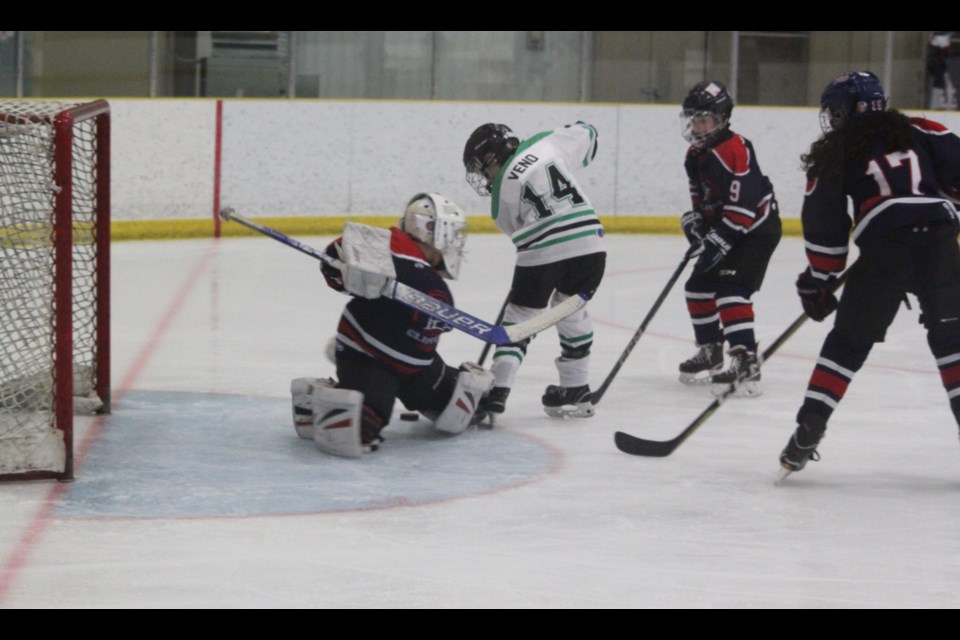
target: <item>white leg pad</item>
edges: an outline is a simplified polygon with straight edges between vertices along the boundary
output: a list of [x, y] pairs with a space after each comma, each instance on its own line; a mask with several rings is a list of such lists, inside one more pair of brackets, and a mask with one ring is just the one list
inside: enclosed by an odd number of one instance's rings
[[312, 396], [314, 418], [313, 439], [319, 449], [329, 454], [351, 458], [360, 458], [364, 452], [361, 437], [361, 416], [364, 395], [358, 391], [325, 387], [316, 389]]
[[313, 440], [314, 413], [312, 396], [318, 388], [332, 388], [335, 381], [328, 379], [306, 378], [299, 378], [291, 380], [292, 409], [293, 424], [299, 438]]
[[434, 423], [435, 428], [448, 433], [457, 434], [461, 433], [469, 427], [481, 400], [492, 387], [494, 383], [494, 377], [492, 373], [473, 363], [466, 362], [461, 364], [455, 388], [450, 400], [445, 408], [436, 419]]

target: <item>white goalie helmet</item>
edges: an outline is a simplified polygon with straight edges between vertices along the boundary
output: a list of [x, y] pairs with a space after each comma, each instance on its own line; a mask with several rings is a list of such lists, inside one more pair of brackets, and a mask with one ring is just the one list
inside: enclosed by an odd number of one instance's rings
[[449, 279], [457, 279], [466, 238], [466, 217], [461, 208], [447, 198], [437, 193], [418, 193], [409, 201], [399, 225], [401, 229], [416, 239], [437, 249], [443, 255], [443, 264], [439, 269], [442, 275]]

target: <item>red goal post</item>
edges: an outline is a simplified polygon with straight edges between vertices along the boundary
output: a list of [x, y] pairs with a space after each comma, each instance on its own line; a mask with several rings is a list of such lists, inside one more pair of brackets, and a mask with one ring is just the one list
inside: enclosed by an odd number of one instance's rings
[[110, 407], [110, 106], [104, 99], [85, 103], [31, 100], [0, 101], [0, 480], [73, 479], [74, 414], [107, 413]]

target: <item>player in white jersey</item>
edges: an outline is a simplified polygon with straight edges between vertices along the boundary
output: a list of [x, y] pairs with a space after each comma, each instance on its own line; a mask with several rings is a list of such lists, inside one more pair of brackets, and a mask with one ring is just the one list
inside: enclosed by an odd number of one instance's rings
[[[579, 122], [553, 130], [541, 132], [521, 142], [507, 125], [488, 123], [476, 128], [467, 141], [463, 157], [467, 182], [482, 196], [492, 195], [491, 215], [497, 227], [514, 242], [517, 257], [509, 299], [502, 319], [505, 325], [522, 322], [548, 307], [577, 294], [593, 297], [603, 277], [606, 255], [602, 240], [604, 230], [592, 205], [577, 180], [577, 174], [594, 159], [597, 149], [597, 130], [591, 125]], [[590, 351], [593, 339], [592, 322], [585, 307], [557, 324], [561, 354], [556, 360], [560, 384], [548, 386], [542, 398], [545, 411], [552, 416], [588, 417], [593, 415], [592, 395], [588, 383]], [[493, 389], [484, 401], [486, 411], [501, 414], [530, 341], [497, 347], [491, 368], [496, 380]]]

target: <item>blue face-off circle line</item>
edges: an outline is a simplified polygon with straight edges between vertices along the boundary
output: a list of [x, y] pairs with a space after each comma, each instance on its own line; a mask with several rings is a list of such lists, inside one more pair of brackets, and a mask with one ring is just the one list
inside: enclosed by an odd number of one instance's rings
[[75, 481], [68, 485], [54, 513], [61, 518], [222, 518], [302, 515], [372, 510], [438, 502], [491, 493], [527, 484], [558, 468], [559, 453], [540, 441], [503, 429], [472, 431], [454, 437], [438, 432], [426, 421], [410, 422], [395, 420], [385, 429], [381, 450], [358, 459], [343, 459], [320, 452], [312, 442], [297, 437], [292, 426], [290, 400], [249, 396], [157, 391], [125, 392], [77, 469]]

